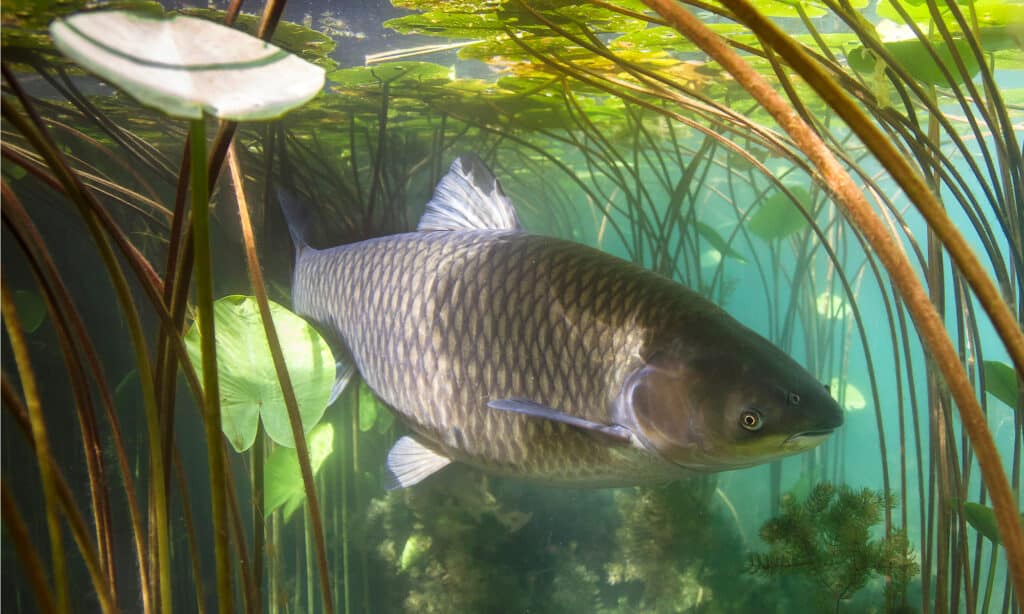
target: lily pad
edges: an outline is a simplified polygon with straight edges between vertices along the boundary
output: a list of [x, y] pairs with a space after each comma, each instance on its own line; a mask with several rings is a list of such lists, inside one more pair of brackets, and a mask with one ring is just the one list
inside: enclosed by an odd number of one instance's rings
[[144, 104], [157, 108], [174, 118], [199, 119], [205, 112], [219, 118], [239, 121], [273, 119], [306, 102], [322, 90], [324, 79], [324, 70], [259, 39], [239, 31], [201, 19], [178, 15], [169, 18], [124, 11], [97, 11], [77, 14], [54, 21], [49, 28], [56, 47], [79, 64], [127, 92]]
[[[222, 429], [236, 451], [244, 451], [253, 445], [261, 416], [267, 435], [279, 445], [295, 447], [284, 400], [255, 298], [233, 295], [217, 300], [214, 304], [214, 313], [222, 414]], [[271, 314], [278, 334], [297, 401], [304, 432], [308, 434], [320, 419], [325, 411], [335, 377], [335, 360], [327, 344], [307, 322], [280, 305], [270, 302]], [[201, 379], [202, 364], [198, 326], [192, 326], [185, 337], [186, 347], [191, 361]]]
[[375, 88], [385, 83], [390, 85], [415, 83], [420, 84], [430, 83], [436, 85], [444, 84], [450, 80], [451, 67], [426, 62], [402, 61], [384, 63], [369, 67], [357, 67], [341, 69], [331, 72], [328, 76], [329, 80], [344, 87], [357, 88], [370, 86]]
[[1018, 382], [1015, 370], [1008, 364], [997, 361], [984, 361], [985, 388], [987, 393], [991, 394], [1014, 410], [1018, 408]]
[[[747, 226], [750, 231], [764, 239], [769, 240], [782, 239], [806, 227], [808, 222], [789, 196], [778, 190], [762, 202], [747, 222]], [[810, 202], [810, 196], [807, 190], [801, 186], [790, 186], [790, 190], [799, 201], [806, 207]]]
[[832, 293], [833, 292], [827, 290], [819, 294], [816, 300], [816, 310], [819, 315], [828, 319], [838, 319], [849, 318], [853, 316], [853, 310], [845, 301], [842, 297]]
[[[268, 457], [264, 466], [264, 513], [267, 518], [277, 509], [283, 506], [282, 512], [286, 522], [294, 512], [305, 500], [306, 496], [296, 449], [278, 446]], [[332, 424], [326, 423], [318, 426], [310, 433], [308, 444], [312, 473], [316, 475], [329, 455], [334, 451], [334, 430]]]
[[[922, 83], [949, 87], [950, 81], [943, 72], [943, 67], [949, 74], [955, 86], [965, 82], [965, 76], [958, 69], [954, 59], [954, 55], [961, 59], [970, 78], [977, 74], [980, 67], [966, 39], [954, 39], [952, 48], [942, 40], [932, 41], [928, 44], [916, 38], [911, 39], [881, 43], [895, 62], [914, 78]], [[847, 54], [848, 65], [859, 72], [867, 74], [874, 74], [877, 60], [875, 54], [864, 47], [856, 47]], [[938, 60], [929, 52], [929, 45], [933, 48]]]
[[867, 405], [866, 399], [861, 391], [853, 384], [838, 378], [831, 378], [829, 389], [836, 399], [840, 400], [846, 411], [854, 412], [863, 410]]

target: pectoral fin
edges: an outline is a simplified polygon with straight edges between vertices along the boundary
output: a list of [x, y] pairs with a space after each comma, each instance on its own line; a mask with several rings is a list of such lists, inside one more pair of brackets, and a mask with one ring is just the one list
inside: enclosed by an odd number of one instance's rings
[[512, 412], [563, 423], [585, 431], [609, 438], [620, 443], [629, 443], [631, 439], [631, 431], [625, 427], [615, 424], [601, 424], [575, 416], [570, 415], [547, 406], [522, 399], [500, 399], [489, 401], [488, 406], [494, 409]]
[[451, 463], [451, 459], [428, 448], [411, 436], [403, 436], [396, 442], [387, 455], [388, 483], [384, 486], [389, 490], [413, 486]]

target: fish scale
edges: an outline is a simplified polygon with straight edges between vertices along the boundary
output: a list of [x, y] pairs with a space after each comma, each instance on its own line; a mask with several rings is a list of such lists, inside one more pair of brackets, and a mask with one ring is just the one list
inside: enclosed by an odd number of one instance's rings
[[842, 411], [817, 380], [785, 354], [695, 293], [662, 276], [578, 243], [525, 233], [498, 183], [478, 158], [463, 155], [437, 187], [417, 232], [378, 238], [324, 250], [309, 249], [302, 235], [308, 223], [295, 203], [281, 198], [297, 252], [293, 283], [293, 308], [316, 324], [339, 353], [339, 392], [350, 361], [380, 398], [390, 405], [414, 434], [398, 440], [387, 458], [396, 486], [411, 486], [455, 459], [496, 474], [576, 486], [611, 486], [670, 480], [693, 472], [741, 468], [801, 451], [818, 444], [842, 423]]

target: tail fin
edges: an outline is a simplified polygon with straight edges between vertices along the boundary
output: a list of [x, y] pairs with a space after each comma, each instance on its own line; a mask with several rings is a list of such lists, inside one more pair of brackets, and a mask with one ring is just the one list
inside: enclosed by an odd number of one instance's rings
[[297, 254], [309, 248], [308, 239], [311, 222], [308, 210], [291, 191], [278, 187], [277, 194], [279, 203], [284, 216]]

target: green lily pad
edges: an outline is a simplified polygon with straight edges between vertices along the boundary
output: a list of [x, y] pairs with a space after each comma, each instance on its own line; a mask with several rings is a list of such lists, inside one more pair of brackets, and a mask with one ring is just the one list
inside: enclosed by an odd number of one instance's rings
[[997, 361], [984, 361], [985, 388], [987, 393], [991, 394], [1014, 410], [1018, 408], [1018, 383], [1015, 370], [1008, 364]]
[[853, 412], [862, 411], [867, 405], [866, 399], [861, 391], [854, 385], [844, 379], [836, 378], [832, 378], [830, 382], [829, 389], [835, 398], [842, 401], [845, 410]]
[[[789, 196], [778, 190], [763, 201], [757, 208], [755, 212], [747, 221], [747, 226], [750, 231], [764, 239], [769, 240], [782, 239], [806, 227], [808, 222]], [[807, 190], [801, 186], [789, 186], [790, 190], [799, 201], [806, 207], [810, 202], [810, 196]]]
[[853, 316], [853, 310], [841, 296], [835, 294], [827, 290], [819, 294], [816, 300], [816, 310], [819, 315], [828, 319], [836, 319], [849, 318]]
[[322, 90], [324, 79], [324, 70], [259, 39], [239, 31], [201, 19], [179, 15], [168, 18], [123, 11], [99, 11], [82, 13], [55, 20], [49, 28], [56, 47], [79, 64], [127, 92], [144, 104], [157, 108], [173, 117], [199, 119], [205, 112], [219, 118], [240, 121], [273, 119], [306, 102]]
[[[895, 62], [914, 78], [923, 83], [932, 85], [949, 86], [950, 82], [943, 72], [943, 67], [947, 70], [956, 85], [964, 83], [964, 75], [960, 73], [954, 60], [954, 54], [962, 60], [970, 78], [978, 73], [979, 66], [968, 42], [963, 39], [956, 39], [952, 48], [941, 40], [929, 42], [938, 58], [938, 63], [931, 54], [926, 43], [918, 39], [909, 39], [882, 43]], [[876, 55], [864, 47], [860, 46], [851, 50], [847, 55], [848, 63], [853, 69], [866, 74], [874, 74], [877, 60]]]
[[[261, 417], [268, 436], [279, 445], [295, 447], [286, 408], [255, 298], [234, 295], [219, 299], [214, 304], [214, 314], [222, 415], [222, 429], [236, 451], [245, 451], [253, 444]], [[335, 376], [335, 360], [327, 344], [307, 322], [280, 305], [270, 302], [271, 314], [279, 337], [298, 405], [304, 432], [308, 434], [324, 414]], [[185, 336], [185, 344], [191, 361], [201, 380], [202, 368], [199, 330], [194, 324]]]
[[45, 304], [40, 295], [35, 292], [28, 290], [15, 290], [13, 298], [22, 327], [25, 333], [30, 334], [38, 330], [45, 318], [46, 314], [46, 309]]
[[414, 83], [419, 84], [429, 83], [439, 85], [448, 82], [451, 71], [450, 67], [426, 62], [404, 61], [388, 62], [368, 67], [356, 67], [336, 70], [329, 73], [328, 78], [331, 82], [347, 87], [377, 87], [385, 83], [390, 85]]
[[[305, 500], [306, 496], [296, 449], [277, 446], [266, 460], [264, 467], [264, 516], [268, 517], [281, 506], [285, 522]], [[315, 477], [324, 462], [334, 449], [334, 430], [332, 424], [326, 423], [318, 426], [311, 432], [308, 441], [311, 468]]]

